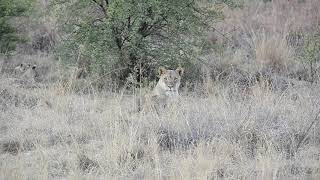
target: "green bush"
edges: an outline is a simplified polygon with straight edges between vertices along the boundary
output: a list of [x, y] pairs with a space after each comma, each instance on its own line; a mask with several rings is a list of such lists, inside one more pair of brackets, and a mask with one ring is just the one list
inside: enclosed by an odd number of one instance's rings
[[15, 17], [22, 16], [26, 15], [26, 13], [31, 6], [32, 0], [1, 0], [0, 3], [0, 53], [6, 53], [15, 50], [17, 42], [18, 43], [24, 41], [24, 39], [18, 36], [15, 28], [10, 24], [10, 20], [11, 20]]
[[309, 70], [309, 76], [310, 82], [312, 82], [313, 83], [316, 79], [315, 75], [317, 74], [316, 62], [320, 54], [320, 30], [319, 30], [306, 36], [305, 39], [304, 46], [303, 46], [301, 59], [302, 59], [304, 63], [306, 63]]
[[150, 80], [155, 79], [154, 73], [159, 66], [165, 66], [175, 68], [180, 65], [190, 69], [189, 73], [191, 73], [197, 63], [197, 57], [201, 53], [204, 46], [204, 34], [208, 31], [209, 25], [222, 16], [214, 7], [214, 3], [205, 3], [192, 0], [177, 0], [173, 1], [163, 0], [90, 0], [62, 1], [57, 0], [53, 7], [56, 11], [63, 12], [59, 20], [60, 28], [64, 34], [62, 43], [57, 50], [57, 57], [67, 63], [76, 63], [84, 59], [90, 62], [90, 71], [98, 74], [102, 76], [110, 74], [113, 80], [121, 84], [125, 83], [127, 77], [131, 75], [139, 82], [143, 81], [140, 77]]

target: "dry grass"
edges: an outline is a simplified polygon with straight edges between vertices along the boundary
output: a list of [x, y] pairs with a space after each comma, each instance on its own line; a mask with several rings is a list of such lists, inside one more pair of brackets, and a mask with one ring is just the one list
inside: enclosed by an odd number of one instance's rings
[[267, 89], [262, 86], [252, 86], [249, 91], [243, 92], [236, 89], [232, 86], [227, 86], [217, 83], [213, 87], [216, 95], [210, 94], [206, 97], [186, 95], [182, 96], [181, 104], [170, 108], [163, 114], [159, 116], [155, 113], [137, 113], [131, 111], [134, 103], [134, 97], [108, 93], [78, 94], [71, 92], [60, 95], [54, 82], [51, 86], [42, 87], [26, 88], [22, 86], [16, 86], [16, 82], [3, 76], [0, 82], [1, 130], [0, 179], [77, 179], [81, 178], [90, 179], [102, 178], [115, 179], [249, 179], [289, 179], [293, 178], [304, 179], [316, 179], [320, 177], [320, 129], [317, 118], [313, 126], [307, 131], [319, 111], [318, 106], [320, 102], [318, 85], [290, 87], [284, 91], [278, 92]]
[[260, 33], [258, 34], [253, 34], [253, 44], [255, 51], [255, 57], [257, 62], [261, 68], [268, 67], [279, 71], [282, 70], [287, 70], [288, 66], [294, 59], [293, 55], [294, 51], [293, 49], [288, 46], [287, 42], [285, 37], [280, 37], [276, 35], [267, 36], [266, 33]]
[[[275, 0], [265, 3], [261, 0], [244, 1], [244, 7], [241, 9], [231, 9], [226, 6], [223, 10], [226, 19], [215, 26], [216, 30], [210, 34], [209, 39], [215, 36], [216, 43], [227, 43], [231, 47], [231, 55], [226, 56], [230, 51], [228, 48], [222, 58], [233, 64], [242, 66], [244, 65], [251, 70], [265, 68], [274, 68], [288, 74], [288, 67], [293, 68], [304, 69], [303, 65], [304, 61], [298, 61], [300, 60], [296, 53], [295, 49], [302, 46], [305, 38], [308, 34], [318, 30], [320, 22], [320, 3], [316, 0], [304, 0], [306, 1], [295, 0], [289, 1]], [[216, 61], [216, 54], [211, 61]]]
[[[139, 113], [134, 111], [136, 94], [112, 93], [107, 90], [98, 93], [94, 87], [94, 81], [74, 78], [74, 72], [64, 73], [63, 68], [54, 63], [51, 57], [39, 55], [20, 55], [12, 57], [8, 60], [0, 59], [0, 179], [320, 179], [320, 121], [319, 117], [320, 85], [316, 83], [312, 84], [294, 79], [289, 80], [288, 74], [294, 72], [293, 66], [302, 67], [296, 60], [293, 46], [288, 45], [287, 37], [290, 32], [310, 32], [319, 21], [320, 15], [319, 11], [320, 5], [317, 0], [274, 1], [264, 4], [261, 0], [245, 1], [245, 9], [224, 9], [227, 16], [223, 23], [217, 25], [218, 31], [229, 34], [234, 47], [228, 47], [224, 56], [209, 57], [208, 61], [214, 58], [216, 72], [211, 72], [211, 67], [204, 68], [206, 79], [205, 83], [195, 87], [196, 92], [183, 91], [180, 104], [167, 108], [165, 112], [159, 115], [155, 112]], [[13, 74], [14, 67], [22, 62], [38, 64], [38, 75], [34, 84], [26, 84]], [[256, 79], [256, 71], [260, 72], [265, 68], [276, 70], [270, 75]]]

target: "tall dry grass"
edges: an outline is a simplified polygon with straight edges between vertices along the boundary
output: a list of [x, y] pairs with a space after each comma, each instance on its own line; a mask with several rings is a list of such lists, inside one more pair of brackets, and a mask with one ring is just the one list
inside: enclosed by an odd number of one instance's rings
[[[0, 112], [1, 128], [0, 179], [77, 179], [81, 178], [90, 179], [182, 179], [287, 179], [295, 178], [302, 179], [319, 179], [320, 139], [317, 113], [319, 112], [318, 106], [320, 102], [318, 86], [291, 87], [282, 92], [276, 92], [262, 86], [255, 86], [246, 92], [237, 91], [235, 87], [217, 83], [213, 86], [215, 94], [209, 94], [205, 97], [190, 95], [182, 96], [180, 105], [168, 108], [165, 113], [159, 115], [153, 112], [145, 113], [132, 112], [135, 100], [133, 96], [107, 93], [78, 94], [73, 91], [66, 94], [59, 94], [57, 87], [54, 83], [46, 88], [41, 87], [27, 88], [22, 86], [17, 88], [16, 83], [11, 81], [6, 77], [1, 77], [0, 99], [1, 113]], [[310, 127], [312, 121], [316, 123]]]
[[[216, 31], [211, 33], [210, 37], [214, 36], [218, 44], [225, 43], [229, 45], [231, 49], [231, 56], [230, 50], [226, 50], [222, 58], [236, 65], [243, 66], [243, 64], [252, 71], [263, 68], [272, 68], [279, 69], [288, 74], [295, 70], [299, 71], [304, 70], [305, 65], [303, 60], [299, 59], [297, 48], [301, 49], [306, 38], [309, 34], [319, 30], [320, 18], [320, 5], [318, 0], [308, 0], [302, 1], [298, 0], [286, 1], [277, 0], [268, 2], [257, 0], [245, 1], [242, 9], [231, 9], [227, 7], [223, 8], [225, 20], [216, 24]], [[216, 54], [211, 61], [216, 61]], [[288, 70], [288, 65], [291, 68]]]
[[[160, 115], [155, 112], [140, 113], [133, 111], [139, 90], [132, 94], [110, 92], [110, 90], [97, 91], [91, 79], [75, 79], [72, 71], [66, 73], [61, 65], [54, 63], [52, 57], [40, 55], [22, 55], [11, 57], [9, 61], [3, 57], [0, 61], [1, 68], [0, 79], [0, 179], [320, 179], [320, 155], [319, 84], [315, 83], [288, 81], [288, 76], [298, 63], [292, 46], [288, 45], [287, 38], [291, 31], [310, 32], [318, 21], [320, 4], [317, 0], [295, 1], [274, 1], [266, 3], [257, 0], [245, 2], [244, 9], [225, 9], [226, 18], [224, 22], [217, 25], [218, 30], [229, 35], [234, 46], [227, 46], [226, 53], [221, 56], [207, 57], [209, 62], [214, 65], [214, 73], [210, 67], [204, 67], [205, 82], [194, 87], [193, 93], [182, 87], [180, 103], [168, 108]], [[35, 83], [27, 86], [17, 77], [13, 77], [13, 68], [21, 62], [28, 62], [37, 64], [39, 68]], [[272, 79], [256, 79], [256, 71], [260, 72], [265, 68], [277, 69], [271, 73], [283, 75]]]

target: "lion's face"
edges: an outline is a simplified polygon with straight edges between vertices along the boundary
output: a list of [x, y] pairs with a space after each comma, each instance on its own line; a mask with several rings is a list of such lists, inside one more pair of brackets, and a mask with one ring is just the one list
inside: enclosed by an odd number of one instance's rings
[[160, 77], [159, 84], [162, 88], [163, 89], [168, 92], [177, 92], [180, 85], [180, 83], [181, 77], [183, 73], [183, 69], [179, 67], [175, 70], [168, 70], [164, 68], [160, 68]]

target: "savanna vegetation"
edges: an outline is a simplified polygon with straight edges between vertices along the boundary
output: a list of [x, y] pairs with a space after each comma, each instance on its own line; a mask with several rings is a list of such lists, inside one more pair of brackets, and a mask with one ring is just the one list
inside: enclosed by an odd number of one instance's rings
[[[320, 179], [320, 84], [319, 58], [320, 52], [320, 2], [316, 0], [178, 0], [172, 1], [158, 0], [0, 0], [0, 179]], [[163, 114], [152, 112], [136, 112], [136, 102], [138, 97], [151, 91], [158, 79], [158, 70], [160, 66], [172, 69], [182, 66], [185, 70], [180, 88], [180, 105], [167, 108]]]

